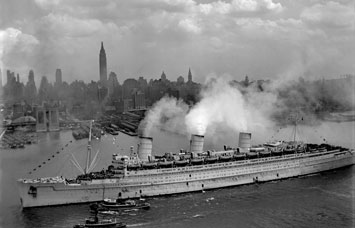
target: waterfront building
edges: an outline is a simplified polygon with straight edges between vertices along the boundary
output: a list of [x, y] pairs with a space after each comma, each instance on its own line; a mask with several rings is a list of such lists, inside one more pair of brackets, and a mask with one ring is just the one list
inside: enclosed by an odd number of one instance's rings
[[132, 94], [133, 108], [134, 109], [144, 109], [146, 108], [145, 95], [142, 91], [135, 89]]

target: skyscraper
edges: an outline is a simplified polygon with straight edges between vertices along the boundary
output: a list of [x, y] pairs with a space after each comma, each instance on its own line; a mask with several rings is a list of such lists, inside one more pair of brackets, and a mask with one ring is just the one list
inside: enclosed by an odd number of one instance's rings
[[3, 84], [2, 83], [2, 72], [0, 67], [0, 88], [2, 89]]
[[118, 82], [116, 73], [112, 72], [110, 72], [107, 85], [108, 89], [108, 92], [110, 95], [113, 94], [115, 88], [117, 88], [119, 84]]
[[101, 47], [99, 57], [99, 63], [100, 81], [101, 85], [105, 86], [106, 88], [107, 76], [107, 68], [106, 55], [105, 50], [103, 44], [103, 42], [101, 42]]
[[192, 82], [192, 76], [190, 68], [189, 67], [188, 78], [188, 82]]
[[55, 85], [60, 86], [62, 83], [62, 73], [61, 69], [56, 69], [55, 78]]
[[28, 81], [25, 87], [25, 100], [30, 104], [34, 103], [36, 100], [37, 94], [37, 90], [34, 79], [34, 74], [33, 70], [30, 70], [29, 73], [28, 77]]

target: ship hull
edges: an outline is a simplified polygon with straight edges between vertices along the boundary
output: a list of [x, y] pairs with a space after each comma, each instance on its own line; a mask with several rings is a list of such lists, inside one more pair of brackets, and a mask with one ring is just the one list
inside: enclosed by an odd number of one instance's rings
[[[336, 151], [309, 155], [288, 155], [277, 158], [266, 158], [241, 161], [227, 162], [215, 164], [182, 167], [167, 169], [161, 169], [142, 171], [133, 171], [127, 174], [124, 178], [120, 178], [107, 180], [97, 180], [85, 183], [78, 184], [54, 183], [26, 183], [19, 181], [19, 187], [22, 206], [25, 208], [32, 207], [70, 204], [100, 201], [106, 198], [120, 198], [124, 199], [128, 198], [147, 197], [192, 192], [262, 182], [270, 181], [312, 174], [353, 165], [355, 161], [354, 156], [354, 152], [346, 151], [342, 152]], [[29, 187], [36, 187], [36, 194], [29, 194]]]

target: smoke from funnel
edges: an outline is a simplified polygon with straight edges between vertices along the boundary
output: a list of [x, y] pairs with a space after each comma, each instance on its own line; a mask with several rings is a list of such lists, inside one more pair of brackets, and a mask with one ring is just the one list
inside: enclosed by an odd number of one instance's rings
[[[207, 81], [203, 86], [200, 93], [200, 101], [190, 108], [183, 101], [173, 98], [165, 97], [158, 101], [148, 113], [142, 124], [144, 128], [144, 135], [149, 136], [151, 130], [155, 127], [166, 129], [182, 134], [189, 135], [193, 134], [209, 136], [213, 136], [213, 139], [222, 139], [231, 132], [253, 132], [253, 137], [255, 141], [260, 141], [257, 139], [270, 140], [270, 131], [281, 125], [290, 124], [286, 118], [297, 109], [302, 117], [309, 118], [318, 110], [328, 105], [332, 94], [336, 94], [336, 98], [346, 98], [354, 93], [347, 90], [337, 89], [337, 93], [330, 89], [334, 83], [314, 82], [307, 82], [301, 79], [298, 81], [290, 81], [279, 79], [276, 84], [269, 81], [260, 82], [256, 81], [250, 82], [247, 86], [224, 77], [218, 77], [217, 79], [213, 78]], [[350, 78], [345, 81], [349, 88], [353, 88], [354, 80]], [[332, 99], [336, 104], [340, 104], [337, 99]], [[339, 84], [337, 88], [343, 85]], [[344, 107], [349, 105], [345, 103]]]
[[156, 102], [152, 108], [148, 112], [145, 118], [141, 123], [140, 128], [143, 129], [143, 136], [147, 137], [151, 135], [153, 128], [160, 128], [179, 133], [186, 133], [185, 121], [184, 119], [188, 109], [188, 106], [182, 100], [178, 100], [175, 98], [168, 97], [164, 97], [157, 102]]
[[208, 126], [217, 124], [228, 123], [229, 127], [236, 130], [247, 130], [248, 126], [246, 119], [246, 113], [244, 108], [245, 104], [242, 95], [239, 90], [232, 88], [230, 84], [224, 79], [217, 79], [211, 81], [202, 91], [202, 100], [194, 106], [186, 116], [186, 124], [189, 131], [194, 134], [204, 135]]

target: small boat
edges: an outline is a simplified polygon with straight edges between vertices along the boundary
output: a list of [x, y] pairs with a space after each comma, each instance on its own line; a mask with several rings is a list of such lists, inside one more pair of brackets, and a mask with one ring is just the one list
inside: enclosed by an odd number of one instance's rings
[[232, 158], [232, 156], [230, 155], [222, 155], [219, 157], [220, 161], [230, 161]]
[[186, 160], [178, 160], [174, 161], [174, 164], [177, 166], [184, 166], [188, 164], [188, 161]]
[[146, 209], [146, 210], [150, 208], [150, 204], [145, 202], [140, 201], [142, 200], [137, 201], [133, 200], [126, 200], [124, 201], [108, 199], [103, 199], [105, 200], [101, 203], [97, 204], [98, 203], [92, 204], [90, 206], [91, 210], [96, 211], [115, 211], [129, 209]]
[[295, 148], [287, 148], [283, 149], [284, 154], [291, 154], [295, 153]]
[[158, 162], [158, 166], [161, 167], [172, 167], [173, 165], [173, 161], [160, 161], [162, 162]]
[[263, 157], [267, 157], [271, 156], [271, 152], [267, 151], [263, 151], [259, 152], [260, 156]]
[[250, 158], [257, 158], [258, 154], [255, 152], [247, 152], [247, 157]]
[[205, 157], [205, 162], [211, 164], [209, 163], [214, 163], [219, 159], [216, 157], [207, 157], [206, 159]]
[[265, 150], [265, 148], [263, 147], [252, 147], [251, 149], [250, 147], [250, 152], [260, 152]]
[[276, 150], [272, 150], [271, 153], [274, 155], [282, 155], [282, 150], [280, 149], [274, 149]]
[[143, 163], [142, 166], [142, 168], [147, 169], [153, 169], [157, 167], [157, 163], [155, 162], [146, 162], [148, 163]]
[[86, 219], [84, 224], [78, 224], [73, 226], [73, 228], [84, 228], [88, 227], [93, 228], [123, 228], [127, 225], [121, 222], [117, 222], [116, 220], [107, 219], [104, 219], [100, 221], [99, 220], [96, 214], [94, 218]]
[[203, 163], [203, 159], [201, 158], [195, 158], [191, 159], [191, 164], [194, 165], [198, 165]]
[[130, 164], [127, 166], [128, 170], [136, 170], [140, 168], [141, 167], [140, 164]]
[[233, 157], [235, 160], [244, 160], [246, 156], [246, 154], [234, 154]]

